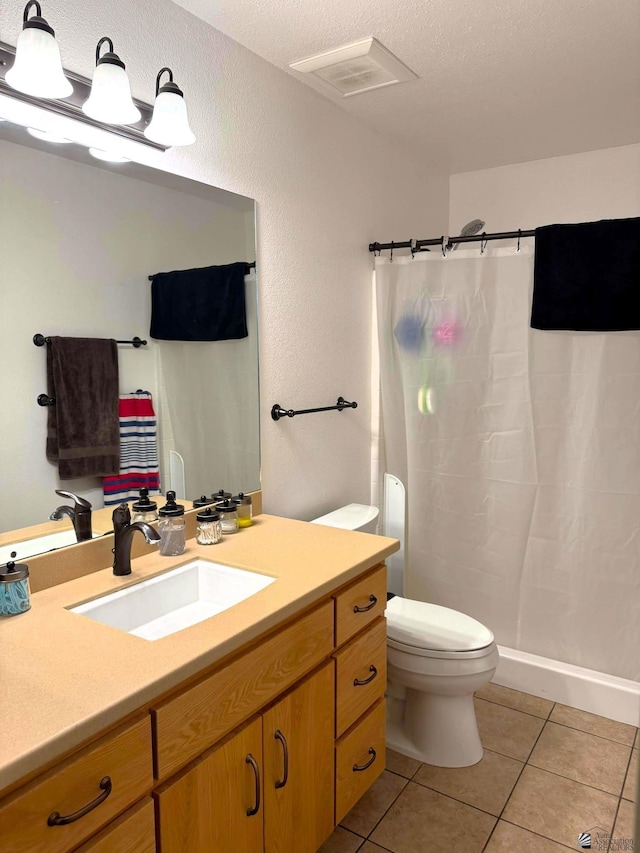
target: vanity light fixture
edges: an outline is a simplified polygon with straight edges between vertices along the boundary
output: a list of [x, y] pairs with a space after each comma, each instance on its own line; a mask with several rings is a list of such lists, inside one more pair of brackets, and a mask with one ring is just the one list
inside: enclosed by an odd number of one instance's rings
[[[182, 90], [174, 83], [172, 70], [164, 66], [158, 73], [156, 80], [156, 96], [151, 123], [145, 129], [144, 134], [148, 139], [168, 147], [189, 145], [195, 143], [195, 137], [189, 126], [186, 106]], [[159, 84], [164, 73], [169, 74], [169, 79], [163, 85]]]
[[[112, 39], [103, 36], [98, 42], [96, 49], [96, 66], [91, 87], [91, 94], [81, 108], [85, 114], [97, 121], [112, 125], [125, 125], [137, 123], [141, 118], [141, 114], [132, 99], [129, 81], [124, 64], [117, 54], [115, 54]], [[108, 44], [108, 52], [100, 55], [103, 44]]]
[[[54, 31], [41, 14], [41, 7], [38, 0], [29, 0], [24, 9], [23, 18], [23, 28], [17, 42], [15, 60], [5, 77], [6, 81], [13, 89], [35, 97], [52, 98], [63, 98], [72, 94], [73, 86], [64, 75], [59, 48], [55, 38]], [[35, 8], [37, 14], [30, 18], [28, 13]]]

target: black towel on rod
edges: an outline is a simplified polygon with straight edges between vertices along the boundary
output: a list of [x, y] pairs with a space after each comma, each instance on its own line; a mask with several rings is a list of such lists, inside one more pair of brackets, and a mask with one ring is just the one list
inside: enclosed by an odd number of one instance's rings
[[190, 341], [214, 341], [245, 338], [248, 334], [246, 316], [244, 278], [248, 264], [240, 262], [231, 264], [153, 274], [151, 288], [152, 305], [150, 335], [154, 339]]
[[120, 472], [120, 443], [118, 409], [119, 391], [118, 355], [116, 340], [107, 339], [75, 338], [52, 336], [47, 347], [47, 371], [48, 393], [55, 398], [55, 404], [48, 407], [46, 454], [49, 460], [58, 464], [60, 480], [89, 476], [110, 476]]
[[544, 330], [609, 331], [640, 330], [640, 217], [573, 224], [544, 226], [535, 230], [535, 261], [531, 327]]

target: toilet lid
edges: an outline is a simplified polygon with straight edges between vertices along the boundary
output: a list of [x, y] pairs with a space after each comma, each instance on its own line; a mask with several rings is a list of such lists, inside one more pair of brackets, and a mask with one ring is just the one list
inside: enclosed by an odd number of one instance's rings
[[467, 615], [446, 607], [396, 596], [387, 602], [386, 614], [387, 620], [387, 635], [390, 639], [406, 645], [426, 649], [446, 651], [470, 651], [485, 648], [494, 641], [494, 634], [481, 623]]

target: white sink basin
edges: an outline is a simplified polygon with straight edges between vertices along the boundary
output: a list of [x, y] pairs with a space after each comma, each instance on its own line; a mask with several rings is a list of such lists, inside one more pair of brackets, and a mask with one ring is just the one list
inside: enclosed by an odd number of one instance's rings
[[[0, 565], [10, 560], [21, 561], [33, 556], [77, 543], [76, 535], [74, 529], [69, 529], [6, 545], [0, 547]], [[93, 539], [103, 534], [93, 533]], [[16, 552], [17, 556], [15, 558], [11, 556], [12, 552]]]
[[264, 575], [203, 560], [194, 560], [168, 572], [86, 603], [70, 608], [73, 612], [148, 640], [156, 640], [174, 633], [217, 614], [248, 598], [272, 583], [276, 579]]

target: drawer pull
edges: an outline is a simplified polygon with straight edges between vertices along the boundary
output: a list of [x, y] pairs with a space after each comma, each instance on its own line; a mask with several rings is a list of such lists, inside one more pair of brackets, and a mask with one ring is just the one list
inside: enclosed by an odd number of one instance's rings
[[376, 605], [378, 600], [376, 596], [372, 594], [369, 598], [369, 604], [365, 606], [361, 607], [357, 606], [358, 605], [354, 606], [353, 611], [355, 613], [359, 613], [366, 612], [372, 609]]
[[371, 674], [368, 678], [362, 680], [355, 678], [353, 682], [353, 686], [363, 686], [368, 684], [372, 682], [378, 673], [376, 666], [372, 665], [368, 668]]
[[246, 757], [246, 763], [251, 765], [255, 775], [255, 806], [247, 809], [245, 814], [248, 816], [253, 816], [258, 813], [260, 806], [260, 774], [258, 765], [252, 754], [248, 754]]
[[47, 822], [49, 826], [60, 826], [70, 824], [83, 817], [98, 806], [107, 799], [112, 790], [112, 782], [109, 776], [104, 776], [98, 785], [102, 791], [95, 799], [77, 811], [67, 816], [61, 816], [59, 812], [53, 812], [49, 817]]
[[282, 780], [276, 781], [275, 786], [276, 790], [282, 788], [287, 784], [288, 778], [289, 758], [288, 753], [288, 747], [286, 739], [282, 732], [277, 729], [274, 736], [276, 740], [281, 742], [283, 749], [284, 767]]
[[369, 768], [373, 764], [376, 759], [376, 753], [375, 748], [371, 747], [368, 752], [372, 757], [365, 764], [360, 766], [355, 763], [352, 768], [353, 772], [361, 772]]

